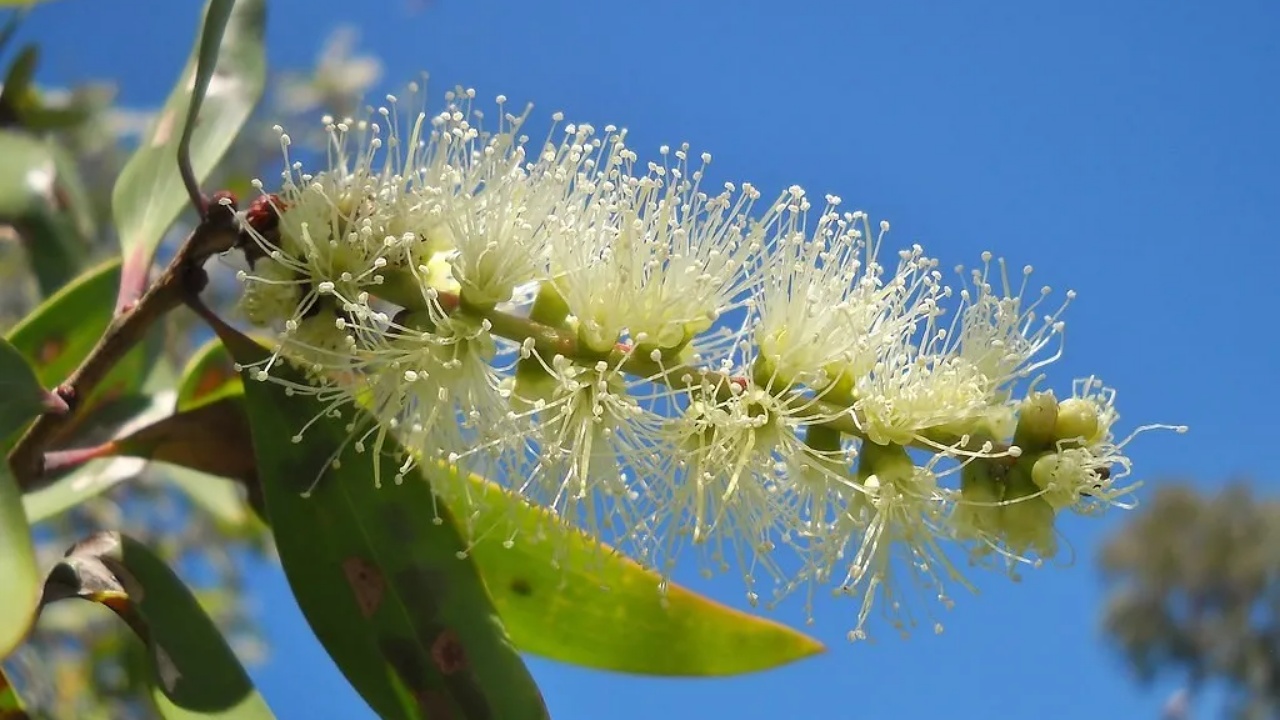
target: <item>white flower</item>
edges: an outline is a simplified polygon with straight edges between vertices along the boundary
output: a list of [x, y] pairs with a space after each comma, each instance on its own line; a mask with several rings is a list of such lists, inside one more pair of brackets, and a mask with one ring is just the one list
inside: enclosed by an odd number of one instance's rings
[[[916, 623], [892, 576], [895, 562], [904, 563], [913, 583], [920, 586], [947, 609], [953, 604], [945, 589], [950, 582], [972, 590], [971, 585], [949, 560], [942, 545], [945, 535], [941, 530], [948, 506], [947, 493], [938, 487], [933, 463], [918, 468], [902, 448], [866, 442], [862, 445], [860, 469], [864, 496], [850, 511], [845, 526], [856, 546], [851, 560], [846, 560], [846, 573], [840, 588], [842, 592], [863, 597], [854, 629], [849, 635], [851, 640], [866, 638], [865, 624], [877, 599], [883, 603], [892, 624], [903, 633]], [[934, 621], [934, 630], [940, 633], [942, 625]]]
[[[886, 222], [874, 233], [866, 213], [841, 211], [834, 195], [812, 219], [806, 192], [793, 185], [774, 203], [757, 208], [759, 193], [750, 183], [711, 185], [706, 154], [692, 167], [688, 147], [662, 148], [660, 162], [641, 164], [617, 128], [556, 123], [539, 150], [521, 133], [527, 115], [506, 114], [488, 131], [468, 89], [449, 94], [443, 112], [401, 120], [393, 98], [374, 120], [328, 121], [328, 166], [312, 175], [290, 162], [281, 188], [244, 215], [250, 244], [241, 310], [251, 322], [277, 331], [274, 356], [252, 368], [250, 375], [317, 398], [322, 408], [315, 419], [347, 416], [348, 444], [373, 458], [373, 482], [402, 481], [418, 463], [455, 465], [503, 484], [510, 491], [668, 573], [685, 548], [701, 556], [705, 573], [740, 566], [751, 602], [769, 581], [778, 601], [804, 586], [810, 610], [815, 588], [829, 583], [861, 600], [852, 637], [861, 638], [877, 604], [900, 630], [916, 623], [904, 591], [919, 586], [949, 607], [948, 586], [971, 587], [948, 559], [949, 547], [968, 549], [972, 558], [1036, 564], [1057, 551], [1057, 511], [1091, 512], [1127, 501], [1130, 461], [1112, 434], [1115, 395], [1088, 379], [1062, 404], [1046, 393], [1014, 401], [1061, 352], [1062, 308], [1046, 314], [1024, 280], [1015, 287], [989, 253], [955, 293], [919, 245], [885, 256]], [[458, 519], [473, 538], [538, 530], [475, 526], [496, 493], [477, 498], [457, 472], [431, 474], [438, 493], [466, 493], [474, 511]], [[311, 384], [295, 384], [272, 373], [283, 360], [304, 368]], [[933, 455], [917, 463], [907, 449]]]
[[1039, 306], [1052, 293], [1049, 287], [1040, 288], [1039, 297], [1028, 303], [1025, 298], [1032, 266], [1024, 266], [1022, 282], [1015, 291], [1010, 283], [1004, 259], [997, 259], [1001, 283], [998, 295], [990, 277], [992, 254], [986, 251], [982, 256], [983, 268], [971, 272], [973, 288], [965, 287], [960, 290], [961, 307], [956, 316], [959, 321], [958, 354], [972, 364], [986, 378], [994, 393], [1001, 393], [1007, 397], [1013, 383], [1056, 361], [1061, 356], [1061, 343], [1054, 354], [1043, 358], [1042, 352], [1056, 337], [1060, 344], [1065, 323], [1058, 319], [1076, 294], [1069, 290], [1063, 304], [1052, 313], [1041, 317], [1038, 313]]
[[846, 394], [851, 384], [871, 372], [880, 358], [933, 309], [932, 299], [942, 292], [932, 273], [935, 263], [915, 248], [901, 255], [896, 271], [888, 278], [876, 258], [888, 223], [882, 223], [880, 235], [872, 241], [865, 213], [838, 213], [840, 198], [830, 195], [811, 235], [806, 227], [809, 202], [801, 188], [793, 186], [776, 208], [781, 215], [769, 243], [769, 258], [757, 304], [759, 317], [753, 332], [760, 356], [779, 384], [804, 383], [821, 392], [841, 383]]
[[635, 392], [637, 382], [602, 360], [590, 367], [574, 364], [563, 356], [555, 356], [548, 364], [526, 349], [523, 356], [536, 362], [545, 375], [530, 381], [516, 384], [513, 401], [526, 408], [520, 417], [528, 422], [529, 460], [511, 480], [511, 485], [525, 497], [598, 536], [611, 535], [624, 541], [632, 537], [643, 522], [641, 506], [647, 499], [638, 491], [666, 449], [658, 445], [658, 432], [663, 419], [644, 404]]
[[635, 153], [625, 146], [623, 133], [614, 135], [611, 128], [600, 146], [604, 167], [591, 162], [577, 181], [585, 196], [577, 206], [566, 209], [563, 219], [567, 232], [553, 236], [550, 248], [556, 288], [578, 322], [581, 336], [593, 349], [606, 351], [623, 336], [643, 348], [654, 347], [666, 350], [682, 346], [744, 300], [744, 292], [753, 279], [747, 271], [761, 247], [762, 228], [748, 215], [760, 193], [747, 183], [740, 191], [729, 182], [719, 194], [709, 195], [703, 188], [703, 176], [711, 155], [701, 155], [702, 167], [690, 172], [687, 145], [676, 150], [674, 167], [667, 164], [670, 148], [662, 147], [663, 164], [649, 163], [646, 175], [632, 176]]

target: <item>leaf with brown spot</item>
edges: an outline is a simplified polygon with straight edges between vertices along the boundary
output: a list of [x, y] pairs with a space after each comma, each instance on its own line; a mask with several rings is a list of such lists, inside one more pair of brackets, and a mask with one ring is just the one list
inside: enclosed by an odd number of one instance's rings
[[381, 604], [386, 590], [386, 581], [382, 574], [375, 565], [360, 557], [353, 556], [342, 561], [342, 568], [352, 592], [355, 596], [362, 615], [367, 619], [375, 613]]
[[[53, 388], [62, 383], [88, 355], [110, 323], [114, 298], [119, 281], [120, 263], [116, 260], [91, 268], [44, 301], [6, 334], [6, 338], [33, 366], [42, 387]], [[147, 334], [144, 340], [117, 363], [90, 396], [75, 399], [78, 422], [88, 422], [95, 410], [106, 404], [109, 395], [130, 395], [139, 393], [163, 345], [164, 328], [158, 326]]]
[[178, 388], [177, 410], [186, 410], [231, 395], [238, 396], [244, 394], [239, 375], [235, 370], [233, 362], [219, 340], [213, 338], [195, 352], [188, 362], [182, 373]]
[[68, 598], [80, 598], [105, 605], [124, 621], [147, 647], [150, 664], [150, 698], [159, 717], [167, 719], [222, 718], [226, 720], [266, 720], [274, 717], [221, 634], [180, 579], [152, 551], [126, 535], [103, 532], [91, 536], [73, 546], [49, 574], [45, 582], [42, 605]]
[[[433, 509], [439, 505], [424, 479], [412, 474], [401, 484], [374, 485], [371, 459], [346, 443], [348, 421], [367, 422], [362, 416], [337, 418], [326, 415], [315, 420], [296, 443], [289, 439], [324, 409], [313, 396], [287, 393], [281, 384], [254, 381], [245, 385], [245, 400], [267, 512], [283, 568], [301, 610], [334, 661], [379, 716], [391, 718], [423, 718], [417, 698], [442, 696], [449, 711], [431, 716], [475, 720], [541, 720], [547, 716], [543, 700], [516, 649], [510, 644], [473, 563], [458, 556], [466, 548], [447, 511], [441, 510], [436, 523]], [[214, 318], [209, 320], [237, 361], [246, 367], [266, 357], [265, 349]], [[362, 575], [365, 562], [377, 568], [386, 585], [376, 608], [351, 591], [351, 574]], [[306, 381], [283, 365], [272, 371], [297, 383]], [[439, 663], [433, 649], [445, 650]], [[440, 637], [453, 638], [437, 648]]]
[[[672, 582], [665, 597], [658, 591], [659, 576], [577, 530], [550, 519], [545, 511], [532, 507], [499, 486], [480, 477], [469, 476], [470, 492], [453, 495], [451, 509], [456, 516], [514, 517], [523, 528], [538, 530], [521, 534], [521, 538], [542, 537], [541, 541], [520, 540], [511, 549], [503, 546], [504, 537], [483, 537], [474, 544], [471, 552], [509, 634], [519, 649], [571, 664], [614, 671], [667, 676], [723, 676], [762, 671], [806, 658], [825, 651], [822, 644], [801, 632], [771, 620], [738, 611]], [[558, 568], [550, 562], [554, 549], [568, 552]], [[399, 579], [400, 587], [411, 587], [415, 582], [410, 575]], [[454, 473], [453, 469], [438, 467], [427, 472]], [[244, 392], [237, 378], [235, 392]], [[395, 527], [385, 528], [395, 538]], [[431, 578], [420, 580], [429, 587]]]

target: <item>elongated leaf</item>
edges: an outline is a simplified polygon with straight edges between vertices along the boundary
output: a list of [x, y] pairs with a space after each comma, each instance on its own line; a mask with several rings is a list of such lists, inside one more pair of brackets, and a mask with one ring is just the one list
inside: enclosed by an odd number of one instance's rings
[[103, 453], [131, 456], [199, 468], [206, 472], [227, 477], [252, 477], [256, 471], [253, 456], [235, 445], [249, 436], [248, 421], [238, 398], [227, 397], [170, 416], [141, 428], [104, 446]]
[[0, 438], [9, 437], [37, 416], [47, 411], [67, 411], [66, 403], [56, 395], [43, 389], [34, 371], [19, 351], [6, 340], [0, 339]]
[[[615, 553], [592, 538], [548, 518], [542, 510], [527, 505], [494, 483], [471, 475], [472, 492], [457, 494], [450, 509], [456, 517], [474, 517], [480, 526], [500, 518], [515, 518], [519, 527], [538, 531], [521, 534], [522, 540], [508, 550], [499, 537], [485, 537], [474, 542], [471, 552], [508, 632], [518, 649], [561, 661], [593, 668], [653, 675], [720, 676], [770, 669], [823, 651], [823, 645], [808, 636], [778, 623], [740, 612], [671, 583], [664, 599], [658, 590], [659, 577], [634, 562]], [[194, 368], [215, 367], [219, 370], [188, 371], [182, 387], [195, 386], [194, 376], [210, 378], [202, 384], [213, 397], [228, 398], [244, 391], [238, 375], [226, 381], [225, 349], [219, 345], [202, 349]], [[247, 439], [223, 443], [224, 447], [247, 449], [251, 443]], [[552, 568], [552, 549], [559, 549], [561, 569]], [[454, 473], [446, 467], [428, 471]]]
[[177, 410], [187, 410], [229, 396], [239, 396], [243, 394], [243, 387], [229, 355], [218, 339], [214, 338], [197, 350], [184, 368], [178, 387]]
[[[446, 511], [433, 523], [435, 502], [428, 483], [415, 476], [394, 487], [375, 488], [368, 456], [356, 454], [346, 442], [345, 420], [326, 416], [314, 422], [300, 442], [289, 442], [304, 422], [324, 410], [313, 397], [287, 394], [280, 384], [256, 382], [247, 386], [245, 394], [259, 476], [282, 565], [304, 615], [341, 670], [380, 716], [390, 718], [546, 718], [544, 702], [515, 648], [511, 646], [474, 565], [465, 556], [463, 542]], [[215, 328], [238, 362], [249, 365], [265, 356], [263, 348], [223, 324]]]
[[[35, 275], [43, 295], [49, 295], [68, 282], [80, 269], [86, 247], [77, 222], [79, 215], [68, 212], [63, 206], [64, 200], [76, 194], [66, 192], [67, 174], [74, 174], [74, 169], [66, 164], [51, 141], [13, 130], [0, 130], [0, 157], [5, 159], [0, 166], [0, 223], [14, 227], [28, 252]], [[77, 187], [78, 179], [71, 179], [72, 186]]]
[[[21, 494], [6, 464], [0, 461], [0, 660], [8, 655], [25, 637], [37, 606], [39, 581], [28, 522], [21, 501]], [[0, 437], [8, 436], [42, 411], [44, 393], [30, 367], [14, 348], [6, 342], [0, 343]]]
[[[112, 260], [88, 271], [47, 299], [22, 321], [8, 332], [7, 339], [35, 368], [42, 387], [54, 387], [63, 382], [90, 352], [111, 321], [113, 300], [120, 275], [120, 261]], [[94, 409], [107, 401], [140, 392], [151, 361], [160, 348], [162, 334], [158, 331], [152, 333], [113, 368], [89, 397], [78, 399], [77, 418], [88, 418]]]
[[191, 161], [196, 178], [201, 181], [212, 172], [260, 98], [265, 81], [265, 56], [263, 46], [265, 0], [209, 0], [198, 40], [187, 65], [146, 138], [124, 168], [113, 190], [112, 206], [125, 260], [124, 291], [140, 292], [142, 279], [161, 239], [188, 200], [178, 167], [178, 147], [192, 119], [196, 122], [190, 138]]
[[26, 712], [23, 704], [15, 689], [9, 681], [2, 667], [0, 667], [0, 720], [29, 720], [30, 716]]
[[[68, 463], [67, 467], [51, 469], [56, 478], [50, 483], [23, 495], [22, 501], [28, 517], [34, 523], [58, 515], [77, 505], [101, 494], [121, 483], [134, 478], [145, 469], [148, 460], [132, 457], [103, 456], [102, 459], [83, 458], [82, 463]], [[173, 393], [145, 398], [149, 402], [118, 430], [118, 436], [126, 437], [134, 430], [158, 421], [171, 413]], [[56, 458], [57, 454], [46, 457]]]
[[274, 717], [220, 633], [179, 578], [155, 554], [128, 536], [105, 532], [96, 534], [75, 545], [50, 573], [44, 587], [44, 603], [70, 597], [78, 597], [101, 603], [121, 617], [147, 646], [151, 669], [152, 697], [160, 716], [168, 720], [203, 718], [254, 720]]
[[28, 522], [24, 511], [20, 492], [8, 468], [7, 463], [0, 463], [0, 660], [20, 644], [27, 634], [39, 600], [39, 579]]
[[[723, 606], [673, 583], [662, 594], [659, 576], [586, 535], [555, 522], [544, 510], [519, 502], [495, 484], [472, 475], [471, 508], [452, 507], [455, 513], [471, 510], [474, 524], [481, 527], [514, 517], [521, 532], [510, 549], [496, 538], [476, 543], [472, 552], [513, 640], [523, 650], [575, 665], [638, 674], [676, 676], [725, 676], [765, 670], [822, 652], [823, 644], [781, 624]], [[456, 468], [441, 467], [435, 471], [453, 475], [456, 483]]]

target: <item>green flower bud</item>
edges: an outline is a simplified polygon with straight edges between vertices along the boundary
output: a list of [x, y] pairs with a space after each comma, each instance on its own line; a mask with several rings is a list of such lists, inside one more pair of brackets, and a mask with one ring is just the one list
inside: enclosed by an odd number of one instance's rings
[[1051, 392], [1033, 394], [1022, 401], [1014, 437], [1014, 443], [1023, 449], [1033, 451], [1051, 446], [1055, 438], [1054, 434], [1059, 412], [1059, 407], [1055, 397]]
[[1060, 441], [1070, 441], [1074, 445], [1090, 445], [1098, 439], [1099, 429], [1098, 409], [1092, 401], [1082, 398], [1068, 398], [1059, 405], [1054, 431], [1055, 438]]
[[1005, 495], [1006, 504], [1001, 507], [999, 521], [1005, 544], [1012, 552], [1025, 556], [1034, 555], [1046, 560], [1056, 555], [1057, 545], [1054, 523], [1056, 513], [1053, 507], [1041, 497], [1035, 495], [1040, 491], [1031, 479], [1023, 464], [1018, 464], [1010, 474], [1010, 480]]
[[915, 474], [915, 464], [904, 447], [892, 444], [881, 445], [866, 440], [861, 446], [857, 476], [860, 482], [864, 482], [873, 475], [878, 476], [881, 486], [886, 483], [909, 480]]
[[529, 318], [534, 321], [548, 326], [557, 327], [561, 325], [569, 313], [568, 305], [560, 293], [555, 289], [551, 283], [543, 283], [539, 288], [537, 295], [530, 309]]
[[[961, 472], [961, 499], [956, 505], [950, 520], [957, 537], [962, 539], [991, 540], [1000, 535], [1000, 505], [1004, 492], [1003, 481], [997, 477], [997, 468], [986, 460], [976, 460], [965, 465]], [[985, 542], [977, 547], [978, 555], [991, 551]]]

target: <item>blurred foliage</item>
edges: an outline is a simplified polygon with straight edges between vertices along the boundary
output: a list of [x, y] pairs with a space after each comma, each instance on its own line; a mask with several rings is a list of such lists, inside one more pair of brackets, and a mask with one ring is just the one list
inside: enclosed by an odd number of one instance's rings
[[[1110, 589], [1104, 617], [1105, 630], [1140, 679], [1146, 682], [1171, 674], [1185, 681], [1190, 694], [1209, 685], [1227, 688], [1227, 716], [1252, 719], [1280, 717], [1280, 500], [1256, 497], [1248, 485], [1238, 482], [1211, 496], [1182, 483], [1160, 486], [1146, 506], [1103, 546], [1098, 561]], [[1172, 717], [1183, 717], [1188, 699], [1180, 693], [1165, 711]]]
[[[245, 558], [274, 556], [269, 537], [251, 512], [238, 524], [230, 524], [180, 489], [191, 484], [173, 481], [174, 470], [162, 464], [139, 465], [137, 477], [34, 527], [40, 567], [52, 567], [74, 541], [100, 529], [120, 529], [149, 547], [185, 578], [242, 659], [249, 663], [264, 657], [265, 649], [252, 614], [253, 593], [244, 581]], [[126, 108], [116, 104], [118, 82], [99, 78], [63, 88], [44, 88], [29, 80], [38, 70], [37, 43], [13, 47], [23, 40], [19, 12], [0, 17], [0, 64], [10, 79], [8, 88], [0, 87], [0, 97], [20, 97], [19, 113], [0, 103], [0, 126], [40, 138], [73, 157], [87, 195], [89, 235], [81, 262], [86, 266], [119, 252], [111, 221], [111, 187], [155, 113], [151, 108]], [[50, 718], [121, 719], [153, 717], [153, 709], [142, 700], [145, 649], [106, 610], [64, 603], [48, 608], [28, 644], [4, 664], [29, 706]], [[374, 57], [355, 54], [355, 32], [339, 27], [320, 52], [315, 67], [290, 70], [270, 78], [267, 95], [218, 168], [208, 187], [231, 189], [244, 199], [251, 196], [249, 179], [273, 171], [279, 157], [279, 139], [271, 128], [275, 123], [318, 128], [319, 107], [355, 110], [382, 70]], [[0, 327], [11, 327], [42, 299], [17, 228], [0, 223]], [[165, 319], [167, 344], [158, 373], [174, 378], [192, 349], [204, 339], [189, 313], [174, 313]], [[195, 223], [189, 210], [168, 234], [160, 255], [166, 256]], [[229, 273], [217, 276], [209, 300], [215, 306], [230, 300]], [[294, 133], [295, 146], [317, 149], [322, 133]], [[45, 52], [67, 52], [51, 39]]]

